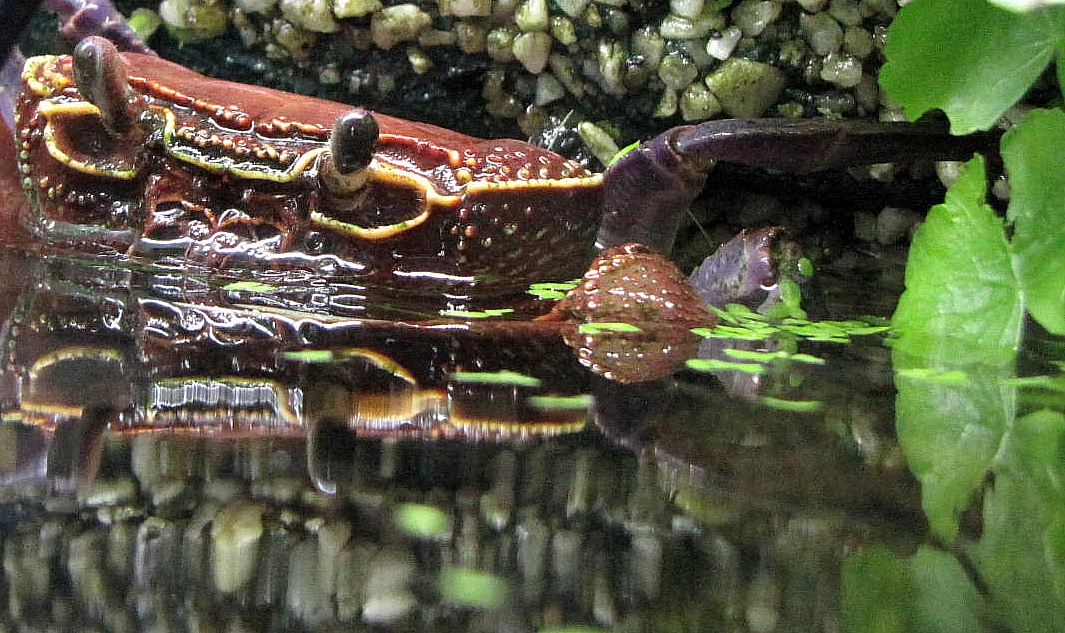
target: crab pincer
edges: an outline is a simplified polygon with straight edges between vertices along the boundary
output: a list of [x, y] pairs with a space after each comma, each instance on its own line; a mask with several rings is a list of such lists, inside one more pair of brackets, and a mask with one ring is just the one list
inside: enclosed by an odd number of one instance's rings
[[646, 142], [618, 159], [604, 174], [603, 216], [596, 242], [600, 249], [635, 240], [664, 254], [670, 251], [682, 216], [705, 186], [707, 172], [719, 161], [799, 174], [879, 163], [920, 160], [965, 160], [975, 152], [996, 153], [999, 133], [985, 132], [953, 137], [945, 125], [935, 122], [891, 123], [856, 120], [806, 119], [726, 119], [673, 128]]

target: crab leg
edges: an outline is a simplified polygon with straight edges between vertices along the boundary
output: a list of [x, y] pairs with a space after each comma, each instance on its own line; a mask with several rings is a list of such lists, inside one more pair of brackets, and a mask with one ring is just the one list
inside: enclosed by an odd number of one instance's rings
[[90, 35], [99, 35], [113, 42], [120, 51], [156, 55], [153, 51], [144, 43], [118, 10], [109, 0], [43, 0], [41, 6], [46, 9], [55, 12], [63, 22], [58, 29], [70, 43], [75, 43]]
[[671, 129], [628, 153], [607, 170], [604, 179], [604, 214], [596, 245], [601, 248], [635, 240], [663, 253], [669, 253], [682, 216], [705, 185], [707, 171], [718, 161], [797, 173], [803, 173], [877, 163], [919, 160], [965, 160], [975, 152], [996, 153], [999, 133], [991, 132], [952, 137], [944, 125], [933, 123], [884, 123], [856, 120], [814, 120], [752, 119], [748, 120], [718, 120]]

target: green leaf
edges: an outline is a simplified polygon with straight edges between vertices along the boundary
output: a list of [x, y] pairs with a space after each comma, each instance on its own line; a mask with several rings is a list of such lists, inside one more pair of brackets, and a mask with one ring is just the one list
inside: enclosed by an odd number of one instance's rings
[[992, 4], [1007, 10], [1020, 12], [1036, 10], [1041, 8], [1065, 4], [1065, 0], [988, 0]]
[[760, 374], [764, 373], [768, 370], [763, 364], [757, 363], [748, 363], [715, 359], [705, 359], [697, 358], [687, 360], [686, 365], [689, 369], [702, 372], [727, 371], [736, 371], [751, 374]]
[[982, 598], [960, 564], [950, 554], [923, 546], [910, 558], [897, 557], [884, 546], [863, 550], [845, 561], [843, 567], [841, 613], [844, 631], [882, 633], [975, 633], [986, 630], [981, 623]]
[[[896, 414], [898, 439], [912, 471], [922, 483], [922, 503], [933, 530], [948, 542], [956, 537], [958, 514], [971, 504], [975, 491], [981, 486], [1016, 407], [1014, 389], [1001, 382], [1014, 376], [1014, 363], [1023, 323], [1023, 306], [1012, 269], [1002, 222], [984, 202], [986, 187], [982, 158], [976, 157], [965, 166], [942, 204], [932, 209], [913, 241], [906, 273], [906, 289], [893, 316], [893, 358], [896, 370]], [[942, 376], [957, 376], [957, 371], [969, 374], [969, 380], [943, 380]]]
[[440, 509], [430, 505], [415, 503], [401, 503], [393, 511], [393, 521], [401, 531], [415, 538], [430, 539], [445, 539], [450, 535], [452, 528], [451, 518]]
[[789, 400], [776, 398], [768, 396], [761, 396], [760, 401], [767, 406], [780, 410], [795, 412], [814, 412], [821, 411], [824, 407], [824, 403], [820, 401], [810, 400]]
[[496, 309], [488, 309], [479, 311], [471, 310], [462, 310], [452, 309], [440, 310], [439, 314], [446, 317], [476, 319], [484, 319], [504, 316], [515, 312], [515, 309], [505, 308], [498, 308]]
[[984, 364], [996, 367], [1013, 364], [1022, 331], [1023, 304], [1014, 276], [1002, 222], [984, 201], [986, 190], [983, 160], [978, 157], [968, 162], [947, 194], [944, 203], [933, 208], [913, 239], [906, 271], [906, 289], [900, 299], [892, 321], [894, 333], [893, 356], [896, 368], [926, 367], [952, 369]]
[[507, 584], [503, 578], [482, 571], [470, 569], [448, 568], [441, 571], [440, 578], [440, 588], [443, 599], [450, 604], [483, 609], [495, 609], [503, 606], [506, 600]]
[[222, 290], [233, 292], [238, 292], [240, 291], [256, 293], [263, 293], [272, 291], [277, 289], [277, 286], [259, 282], [251, 281], [238, 281], [222, 286]]
[[1008, 216], [1014, 227], [1011, 249], [1015, 266], [1031, 315], [1046, 329], [1056, 334], [1065, 334], [1065, 219], [1065, 172], [1062, 168], [1062, 158], [1065, 154], [1065, 112], [1058, 110], [1034, 110], [1007, 133], [1002, 140], [1002, 154], [1010, 176], [1011, 194]]
[[281, 353], [281, 357], [286, 360], [310, 363], [328, 363], [336, 360], [335, 356], [332, 350], [322, 349], [307, 349], [303, 350], [297, 350], [285, 351]]
[[983, 517], [983, 534], [973, 550], [973, 558], [979, 572], [994, 596], [999, 615], [1015, 631], [1065, 631], [1065, 498], [1060, 487], [1064, 455], [1062, 449], [1065, 439], [1065, 416], [1059, 412], [1037, 411], [1016, 421], [1015, 429], [996, 463], [995, 485], [986, 493]]
[[902, 8], [891, 25], [885, 51], [887, 61], [880, 74], [880, 84], [904, 109], [908, 118], [914, 120], [929, 110], [942, 109], [950, 119], [953, 133], [962, 134], [990, 128], [1005, 110], [1017, 102], [1046, 67], [1063, 40], [1065, 12], [1059, 7], [1024, 13], [1011, 12], [994, 6], [982, 0], [915, 0]]
[[457, 383], [506, 385], [520, 387], [538, 388], [541, 384], [540, 379], [508, 370], [503, 370], [495, 372], [472, 372], [460, 371], [451, 374], [451, 379]]
[[578, 332], [582, 334], [624, 333], [633, 333], [644, 331], [639, 327], [630, 323], [620, 322], [589, 322], [578, 325]]
[[1002, 379], [1012, 376], [1007, 368], [995, 370], [984, 367], [964, 381], [944, 381], [935, 376], [926, 377], [910, 372], [896, 373], [896, 432], [909, 468], [921, 483], [922, 506], [933, 531], [948, 543], [957, 537], [959, 514], [972, 504], [977, 490], [982, 486], [1012, 418], [1015, 401], [1014, 390], [1002, 384]]

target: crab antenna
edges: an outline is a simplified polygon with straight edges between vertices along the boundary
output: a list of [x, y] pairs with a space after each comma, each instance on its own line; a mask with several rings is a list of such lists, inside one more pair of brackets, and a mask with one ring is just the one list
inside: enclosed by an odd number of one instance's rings
[[81, 93], [87, 100], [98, 108], [105, 128], [113, 135], [120, 136], [129, 132], [136, 123], [138, 112], [135, 106], [138, 99], [136, 93], [129, 87], [126, 62], [112, 43], [102, 37], [91, 36], [82, 40], [75, 49], [73, 55], [73, 71], [75, 80]]
[[323, 157], [321, 167], [321, 175], [323, 183], [334, 196], [352, 192], [362, 187], [369, 173], [369, 167], [373, 161], [379, 135], [379, 128], [372, 114], [362, 109], [356, 109], [346, 113], [338, 118], [330, 138], [328, 151]]

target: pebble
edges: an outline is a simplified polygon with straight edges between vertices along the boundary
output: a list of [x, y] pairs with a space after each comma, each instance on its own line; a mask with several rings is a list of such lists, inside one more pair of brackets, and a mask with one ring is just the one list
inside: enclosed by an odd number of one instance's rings
[[719, 30], [726, 26], [725, 17], [720, 11], [713, 10], [712, 6], [707, 8], [696, 18], [687, 18], [673, 14], [668, 15], [659, 26], [659, 32], [665, 39], [695, 39], [707, 37], [712, 30]]
[[731, 16], [735, 25], [740, 28], [744, 36], [751, 37], [756, 37], [762, 33], [768, 25], [779, 17], [781, 10], [780, 4], [769, 0], [744, 0], [733, 9]]
[[858, 2], [855, 0], [830, 0], [828, 11], [829, 15], [842, 25], [852, 27], [859, 25], [863, 19], [860, 11]]
[[728, 116], [737, 118], [760, 117], [773, 104], [778, 100], [786, 82], [783, 72], [773, 66], [739, 58], [732, 58], [725, 61], [719, 69], [706, 78], [705, 84]]
[[694, 83], [680, 95], [679, 105], [683, 120], [688, 121], [705, 120], [722, 111], [722, 105], [710, 90], [704, 84]]
[[[492, 4], [490, 0], [441, 0], [440, 5], [441, 14], [459, 17], [486, 17], [491, 15]], [[373, 2], [378, 0], [345, 0], [350, 2], [369, 1]]]
[[604, 130], [600, 127], [589, 121], [584, 121], [577, 125], [577, 131], [585, 145], [593, 152], [600, 162], [606, 165], [618, 153], [619, 149], [613, 138]]
[[536, 93], [534, 104], [538, 106], [543, 106], [553, 102], [565, 96], [566, 92], [565, 88], [553, 74], [549, 72], [542, 72], [537, 76]]
[[411, 554], [407, 551], [388, 547], [379, 551], [368, 564], [370, 570], [365, 585], [365, 600], [362, 611], [362, 619], [372, 625], [388, 625], [404, 617], [416, 607], [417, 601], [410, 588], [410, 580], [415, 576], [416, 564]]
[[546, 67], [551, 48], [551, 36], [544, 32], [526, 32], [515, 37], [512, 50], [514, 56], [525, 68], [529, 73], [538, 74]]
[[664, 56], [658, 67], [658, 75], [667, 88], [674, 90], [681, 90], [692, 84], [699, 74], [699, 69], [690, 57], [678, 51], [673, 51]]
[[701, 15], [703, 11], [705, 2], [704, 0], [670, 0], [670, 10], [673, 14], [690, 19], [694, 19]]
[[546, 0], [525, 0], [518, 8], [514, 16], [515, 22], [520, 30], [527, 32], [538, 31], [546, 31], [549, 25], [549, 16]]
[[876, 224], [876, 238], [879, 243], [885, 245], [895, 244], [911, 234], [915, 226], [920, 220], [920, 216], [914, 211], [906, 208], [892, 207], [886, 207], [878, 214]]
[[830, 53], [825, 59], [820, 74], [821, 79], [834, 84], [842, 88], [850, 88], [855, 86], [862, 80], [862, 64], [854, 57], [844, 53]]
[[224, 506], [214, 517], [211, 527], [211, 558], [212, 574], [216, 589], [223, 593], [231, 593], [243, 587], [252, 576], [257, 560], [259, 540], [263, 533], [263, 506], [246, 500], [238, 500]]
[[824, 12], [812, 15], [805, 14], [800, 17], [800, 26], [806, 39], [814, 53], [823, 56], [841, 49], [843, 38], [843, 31], [839, 24], [829, 15]]
[[332, 33], [340, 30], [340, 25], [333, 16], [331, 3], [327, 0], [280, 0], [280, 8], [285, 18], [309, 31], [325, 33]]
[[[380, 0], [333, 0], [333, 13], [337, 18], [342, 19], [361, 17], [372, 13], [381, 10], [383, 6]], [[456, 0], [456, 4], [462, 2], [462, 0]]]
[[844, 51], [862, 60], [873, 52], [874, 46], [872, 35], [866, 29], [858, 27], [849, 27], [845, 29], [843, 39], [843, 47]]
[[371, 21], [371, 31], [374, 43], [380, 48], [388, 50], [400, 42], [416, 40], [421, 33], [431, 25], [431, 17], [414, 4], [401, 4], [388, 7], [373, 14]]
[[469, 54], [473, 54], [485, 52], [486, 48], [486, 42], [487, 30], [481, 23], [468, 20], [460, 20], [455, 28], [456, 38], [456, 44], [463, 53]]

